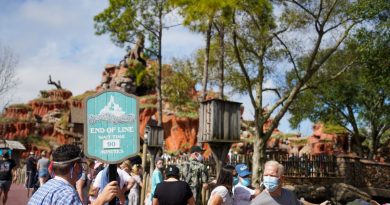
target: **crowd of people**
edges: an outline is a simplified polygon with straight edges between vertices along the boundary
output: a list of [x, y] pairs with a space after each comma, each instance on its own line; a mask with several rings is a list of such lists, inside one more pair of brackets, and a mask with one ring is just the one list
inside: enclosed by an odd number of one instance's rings
[[[265, 163], [262, 181], [263, 190], [251, 187], [251, 172], [246, 164], [228, 165], [224, 166], [217, 175], [217, 179], [209, 182], [208, 171], [203, 162], [203, 150], [198, 146], [191, 146], [189, 160], [177, 165], [168, 165], [164, 170], [164, 159], [156, 157], [155, 168], [151, 176], [151, 188], [145, 201], [141, 202], [140, 191], [144, 187], [141, 163], [128, 160], [116, 165], [116, 181], [109, 182], [109, 167], [102, 163], [91, 159], [85, 159], [79, 146], [66, 144], [59, 147], [54, 151], [49, 159], [46, 152], [42, 152], [38, 160], [32, 151], [26, 161], [26, 186], [29, 199], [28, 205], [70, 204], [85, 205], [95, 205], [106, 204], [110, 201], [120, 205], [138, 205], [142, 204], [149, 205], [198, 205], [202, 204], [213, 205], [279, 205], [302, 204], [311, 205], [312, 203], [297, 198], [293, 192], [283, 187], [284, 177], [284, 167], [276, 161], [269, 161]], [[7, 195], [12, 182], [12, 171], [15, 166], [15, 161], [9, 158], [8, 152], [4, 152], [0, 161], [0, 196], [4, 205], [7, 200]], [[202, 199], [202, 190], [209, 190], [209, 199]], [[323, 201], [321, 205], [329, 204], [329, 201]]]

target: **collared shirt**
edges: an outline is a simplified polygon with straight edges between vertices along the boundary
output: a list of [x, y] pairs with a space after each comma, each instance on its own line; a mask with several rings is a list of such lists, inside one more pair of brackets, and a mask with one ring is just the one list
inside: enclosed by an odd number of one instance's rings
[[295, 194], [291, 191], [284, 188], [282, 188], [281, 196], [272, 196], [265, 190], [264, 190], [255, 198], [251, 201], [251, 205], [303, 205], [303, 203], [296, 198]]
[[55, 178], [50, 180], [40, 187], [29, 200], [28, 205], [82, 205], [78, 195], [74, 187], [68, 182], [64, 179], [60, 177], [56, 176]]

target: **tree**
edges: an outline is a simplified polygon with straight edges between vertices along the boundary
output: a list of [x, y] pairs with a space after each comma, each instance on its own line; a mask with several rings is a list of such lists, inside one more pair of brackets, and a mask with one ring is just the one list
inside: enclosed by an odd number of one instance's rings
[[[306, 92], [299, 95], [291, 107], [291, 112], [293, 116], [289, 121], [295, 126], [304, 119], [307, 118], [313, 121], [320, 121], [335, 123], [345, 128], [353, 138], [355, 143], [354, 150], [361, 156], [363, 156], [362, 144], [365, 138], [370, 141], [369, 146], [370, 150], [369, 159], [376, 155], [381, 140], [386, 142], [385, 135], [386, 131], [390, 131], [390, 81], [387, 79], [390, 74], [390, 61], [387, 56], [390, 56], [390, 33], [380, 28], [380, 30], [374, 30], [370, 31], [365, 29], [360, 30], [348, 43], [346, 47], [338, 52], [325, 65], [327, 72], [317, 73], [313, 78], [311, 84], [316, 85]], [[339, 76], [335, 77], [336, 72], [341, 67], [348, 68], [348, 71]], [[317, 83], [325, 80], [327, 83]]]
[[[238, 0], [233, 23], [235, 23], [231, 32], [231, 40], [234, 51], [237, 66], [242, 74], [235, 73], [238, 80], [234, 83], [240, 88], [245, 87], [255, 111], [254, 115], [256, 134], [253, 146], [253, 158], [252, 177], [254, 185], [258, 185], [261, 178], [262, 168], [266, 160], [266, 143], [293, 102], [299, 95], [310, 87], [309, 81], [316, 73], [325, 71], [323, 66], [339, 48], [355, 27], [378, 13], [379, 8], [377, 2], [366, 2], [341, 0], [321, 1], [291, 0], [278, 1], [273, 4], [282, 13], [274, 20], [272, 13], [272, 7], [271, 2], [263, 0], [253, 0], [242, 2]], [[290, 68], [295, 76], [288, 86], [286, 82], [278, 83]], [[264, 102], [265, 98], [265, 92], [273, 92], [277, 98], [266, 106]], [[307, 60], [298, 65], [298, 56], [308, 56]], [[273, 121], [268, 127], [264, 127], [269, 120]], [[266, 85], [272, 79], [273, 86]], [[273, 73], [279, 74], [273, 78]], [[290, 66], [286, 67], [287, 62]]]
[[172, 5], [180, 9], [180, 13], [184, 18], [184, 25], [188, 26], [192, 31], [199, 32], [205, 35], [205, 52], [203, 52], [204, 58], [203, 70], [202, 91], [202, 100], [205, 100], [207, 93], [207, 87], [209, 82], [208, 77], [209, 79], [210, 54], [211, 50], [212, 37], [217, 37], [214, 33], [218, 33], [218, 40], [214, 40], [219, 44], [219, 56], [218, 60], [219, 64], [219, 69], [218, 71], [219, 75], [218, 84], [220, 92], [219, 98], [223, 99], [224, 89], [225, 45], [225, 36], [226, 34], [225, 29], [229, 24], [229, 18], [235, 3], [235, 1], [205, 0], [194, 1], [188, 0], [171, 0]]
[[200, 82], [201, 78], [201, 74], [197, 68], [195, 68], [193, 63], [189, 60], [185, 60], [173, 59], [172, 66], [168, 66], [164, 67], [164, 76], [166, 76], [163, 80], [164, 82], [162, 88], [164, 92], [164, 98], [169, 102], [171, 110], [174, 111], [176, 116], [190, 116], [197, 117], [197, 110], [199, 107], [197, 100], [197, 98], [193, 98], [193, 94], [195, 90], [195, 85]]
[[196, 2], [188, 0], [170, 0], [172, 5], [179, 8], [181, 14], [184, 18], [184, 25], [189, 26], [191, 30], [198, 32], [204, 33], [205, 37], [205, 47], [204, 58], [205, 60], [203, 65], [202, 92], [202, 100], [206, 99], [208, 79], [210, 48], [210, 43], [212, 34], [212, 26], [214, 19], [214, 17], [219, 5], [214, 5], [216, 6], [211, 7], [210, 1], [206, 0], [200, 0]]
[[141, 34], [146, 36], [150, 43], [150, 47], [145, 50], [150, 54], [157, 57], [158, 62], [156, 86], [157, 96], [158, 126], [162, 126], [162, 103], [161, 82], [162, 60], [162, 45], [163, 29], [171, 27], [166, 25], [163, 18], [171, 11], [166, 0], [110, 0], [110, 4], [105, 10], [94, 17], [96, 33], [98, 35], [109, 33], [112, 41], [119, 46], [123, 46], [129, 43], [134, 43], [137, 36]]
[[[1, 44], [1, 41], [0, 43], [0, 97], [4, 100], [6, 95], [8, 91], [16, 85], [16, 80], [15, 71], [16, 65], [17, 67], [18, 60], [16, 56], [12, 50], [8, 47]], [[3, 101], [1, 104], [4, 105], [8, 103]]]

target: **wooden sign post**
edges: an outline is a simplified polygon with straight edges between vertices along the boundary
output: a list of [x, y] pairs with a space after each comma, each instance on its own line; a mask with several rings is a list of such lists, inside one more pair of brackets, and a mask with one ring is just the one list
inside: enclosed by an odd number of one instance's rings
[[[87, 98], [84, 102], [85, 110], [84, 137], [84, 151], [87, 156], [104, 162], [109, 164], [109, 180], [111, 181], [116, 180], [116, 164], [121, 162], [126, 159], [138, 154], [140, 148], [139, 135], [139, 110], [137, 97], [118, 90], [105, 90]], [[109, 204], [115, 204], [115, 199]]]

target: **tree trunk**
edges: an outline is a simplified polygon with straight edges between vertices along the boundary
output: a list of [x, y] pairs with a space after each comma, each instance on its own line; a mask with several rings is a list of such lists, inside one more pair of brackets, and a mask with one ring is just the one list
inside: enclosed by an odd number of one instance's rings
[[163, 29], [162, 20], [162, 8], [160, 8], [159, 19], [159, 29], [158, 34], [159, 32], [158, 39], [158, 62], [157, 81], [156, 89], [157, 95], [157, 103], [158, 121], [158, 126], [162, 126], [162, 93], [161, 89], [162, 73], [162, 27]]
[[212, 23], [212, 19], [209, 20], [208, 28], [206, 32], [206, 42], [205, 55], [205, 59], [203, 73], [202, 86], [203, 84], [202, 93], [202, 99], [203, 101], [206, 100], [207, 92], [208, 74], [209, 63], [210, 47], [211, 35]]
[[263, 138], [259, 137], [257, 141], [256, 139], [253, 145], [253, 152], [252, 175], [252, 186], [259, 188], [262, 180], [262, 176], [265, 162], [266, 162], [266, 151], [265, 147], [266, 144]]
[[219, 76], [220, 76], [219, 80], [220, 98], [221, 99], [225, 98], [224, 97], [224, 64], [225, 48], [224, 39], [225, 33], [224, 26], [222, 23], [219, 34], [220, 40], [220, 52], [219, 69]]
[[376, 156], [379, 143], [379, 139], [377, 129], [376, 131], [376, 127], [371, 127], [374, 129], [371, 132], [372, 148], [372, 150], [370, 150], [369, 159], [373, 159]]

